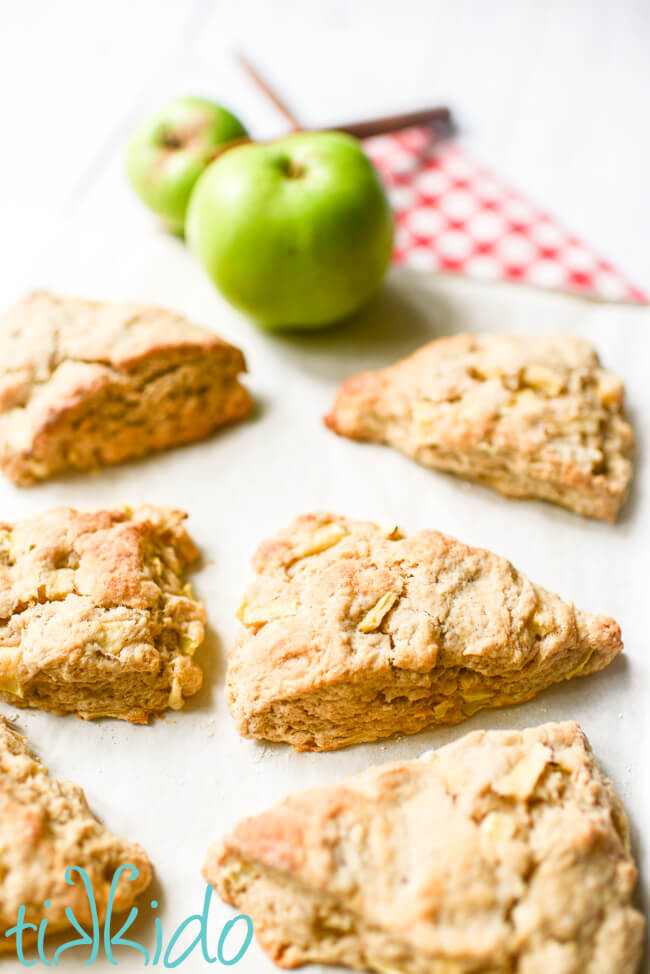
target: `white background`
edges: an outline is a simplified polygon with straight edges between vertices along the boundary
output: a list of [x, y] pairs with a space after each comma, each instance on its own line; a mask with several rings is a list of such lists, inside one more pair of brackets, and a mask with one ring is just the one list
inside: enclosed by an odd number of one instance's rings
[[[447, 101], [457, 114], [465, 143], [479, 158], [561, 219], [647, 290], [650, 286], [650, 125], [650, 8], [646, 2], [386, 2], [249, 2], [197, 3], [0, 0], [0, 215], [0, 302], [5, 303], [29, 287], [48, 284], [64, 292], [155, 301], [178, 308], [243, 345], [259, 410], [253, 421], [209, 442], [135, 465], [24, 490], [0, 485], [1, 517], [12, 518], [61, 502], [84, 506], [145, 500], [184, 506], [206, 562], [194, 581], [207, 606], [212, 629], [206, 649], [206, 688], [185, 712], [144, 728], [23, 713], [18, 720], [53, 773], [83, 783], [92, 806], [110, 828], [141, 841], [154, 860], [167, 937], [184, 916], [200, 908], [203, 889], [198, 871], [207, 842], [227, 829], [236, 818], [309, 781], [330, 780], [393, 756], [412, 756], [460, 735], [467, 727], [428, 732], [406, 741], [351, 749], [342, 755], [293, 755], [287, 748], [269, 748], [238, 741], [221, 700], [225, 651], [235, 630], [232, 614], [247, 578], [250, 555], [258, 540], [304, 509], [323, 507], [413, 527], [437, 527], [510, 556], [531, 577], [588, 608], [613, 614], [623, 625], [627, 656], [607, 673], [557, 690], [515, 711], [477, 715], [467, 726], [523, 726], [555, 717], [578, 716], [630, 809], [637, 855], [648, 849], [647, 760], [640, 751], [647, 734], [647, 593], [650, 526], [647, 439], [649, 344], [635, 314], [608, 312], [592, 333], [628, 383], [641, 452], [633, 498], [617, 528], [590, 523], [545, 505], [505, 502], [483, 490], [429, 473], [383, 450], [357, 447], [327, 434], [318, 423], [339, 380], [352, 371], [387, 363], [446, 325], [410, 308], [408, 277], [367, 320], [346, 334], [306, 340], [269, 339], [225, 310], [181, 244], [164, 236], [132, 196], [123, 177], [123, 146], [136, 120], [168, 95], [192, 91], [225, 101], [259, 137], [281, 133], [284, 124], [235, 65], [231, 52], [245, 49], [285, 94], [307, 125], [316, 125]], [[252, 948], [242, 972], [272, 970]], [[525, 308], [513, 315], [513, 328], [526, 317]], [[203, 970], [196, 961], [180, 970]], [[147, 940], [150, 923], [137, 928]]]
[[316, 125], [446, 102], [455, 109], [467, 146], [481, 159], [552, 212], [640, 284], [650, 288], [650, 124], [650, 4], [645, 0], [386, 0], [140, 0], [0, 0], [0, 157], [2, 236], [0, 243], [0, 282], [21, 273], [68, 214], [82, 210], [100, 223], [110, 215], [134, 222], [145, 219], [121, 178], [124, 141], [135, 121], [168, 94], [197, 91], [225, 101], [260, 136], [282, 132], [283, 123], [232, 62], [232, 51], [245, 50], [269, 75], [307, 124]]

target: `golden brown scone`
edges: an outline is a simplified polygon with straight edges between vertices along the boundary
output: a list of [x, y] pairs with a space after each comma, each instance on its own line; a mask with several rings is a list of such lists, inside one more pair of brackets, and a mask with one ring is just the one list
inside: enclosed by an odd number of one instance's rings
[[164, 507], [144, 506], [133, 509], [120, 508], [82, 512], [62, 507], [14, 524], [0, 524], [0, 698], [18, 707], [34, 707], [60, 714], [71, 712], [87, 719], [110, 715], [136, 723], [146, 723], [150, 715], [170, 707], [177, 709], [202, 686], [202, 672], [191, 656], [204, 638], [205, 609], [185, 582], [185, 568], [198, 557], [197, 549], [182, 525], [185, 513]]
[[616, 376], [600, 367], [596, 352], [586, 340], [566, 336], [534, 337], [464, 334], [434, 341], [388, 369], [353, 376], [342, 385], [326, 423], [333, 431], [351, 438], [389, 444], [424, 465], [443, 470], [486, 484], [508, 497], [531, 497], [551, 501], [590, 517], [614, 522], [626, 496], [632, 473], [633, 432], [623, 415], [623, 384]]
[[433, 530], [404, 536], [398, 529], [386, 530], [370, 523], [322, 513], [303, 516], [258, 549], [253, 561], [255, 575], [238, 613], [244, 626], [231, 653], [227, 672], [227, 694], [230, 711], [242, 736], [291, 743], [296, 750], [329, 750], [401, 733], [412, 734], [432, 723], [456, 724], [485, 706], [491, 708], [524, 702], [555, 682], [603, 669], [622, 649], [619, 626], [613, 619], [584, 612], [526, 579], [505, 559], [485, 550], [472, 548]]
[[603, 776], [577, 723], [562, 723], [518, 731], [477, 731], [420, 759], [378, 766], [336, 785], [312, 788], [239, 825], [226, 840], [210, 849], [202, 872], [223, 899], [251, 917], [260, 945], [279, 966], [290, 968], [309, 962], [331, 963], [385, 974], [598, 974], [634, 974], [639, 961], [644, 922], [630, 902], [636, 879], [624, 809], [611, 783]]
[[[16, 937], [5, 938], [5, 932], [16, 924], [19, 908], [25, 906], [25, 922], [37, 925], [47, 917], [49, 934], [71, 926], [64, 912], [69, 907], [82, 925], [91, 926], [92, 920], [87, 896], [79, 874], [72, 874], [74, 885], [66, 884], [65, 875], [70, 867], [82, 867], [88, 875], [95, 895], [99, 922], [105, 919], [112, 878], [120, 866], [128, 864], [137, 868], [137, 878], [127, 869], [118, 878], [113, 906], [115, 913], [128, 909], [136, 898], [151, 882], [151, 867], [142, 847], [108, 833], [89, 810], [83, 790], [72, 783], [53, 780], [29, 751], [26, 741], [0, 717], [0, 951], [16, 951]], [[26, 931], [22, 943], [36, 940], [35, 932]], [[47, 899], [51, 906], [43, 907]]]
[[26, 485], [67, 470], [83, 470], [116, 463], [208, 436], [218, 427], [244, 417], [250, 410], [250, 396], [237, 377], [246, 367], [242, 351], [172, 312], [158, 308], [59, 298], [47, 293], [36, 293], [0, 317], [0, 469], [17, 484]]

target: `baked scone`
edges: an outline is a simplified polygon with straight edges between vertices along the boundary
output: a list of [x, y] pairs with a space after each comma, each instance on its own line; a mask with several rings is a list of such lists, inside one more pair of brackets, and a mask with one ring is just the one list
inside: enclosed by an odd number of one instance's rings
[[325, 424], [337, 433], [355, 439], [389, 444], [426, 466], [440, 469], [488, 485], [507, 497], [531, 497], [551, 501], [590, 517], [614, 521], [625, 499], [632, 473], [633, 431], [623, 415], [623, 384], [616, 376], [600, 367], [597, 355], [589, 341], [569, 336], [531, 337], [462, 334], [432, 342], [391, 367], [354, 376], [343, 384]]
[[206, 437], [218, 427], [244, 417], [250, 410], [250, 396], [237, 377], [246, 367], [242, 351], [172, 312], [158, 308], [59, 298], [49, 293], [32, 294], [0, 318], [0, 469], [17, 484], [26, 485], [65, 471], [100, 467]]
[[298, 750], [326, 750], [383, 738], [398, 732], [412, 735], [431, 723], [456, 724], [479, 710], [525, 702], [553, 683], [604, 668], [622, 649], [619, 626], [613, 619], [584, 612], [526, 579], [505, 559], [485, 550], [472, 548], [433, 530], [404, 536], [398, 529], [384, 530], [373, 524], [322, 513], [303, 516], [258, 549], [253, 561], [255, 575], [238, 613], [244, 626], [229, 657], [227, 680], [228, 707], [242, 736], [289, 742]]
[[68, 508], [55, 508], [41, 515], [13, 524], [0, 525], [0, 698], [16, 706], [38, 708], [60, 714], [71, 712], [87, 719], [108, 716], [145, 724], [149, 716], [170, 707], [176, 710], [201, 687], [203, 673], [192, 657], [204, 636], [205, 611], [185, 581], [185, 568], [198, 557], [197, 549], [182, 525], [185, 515], [177, 510], [143, 505], [133, 510], [122, 508], [81, 512]]
[[[119, 867], [127, 864], [137, 869], [137, 876], [125, 868], [117, 880], [113, 909], [117, 913], [129, 908], [135, 899], [150, 883], [151, 869], [145, 853], [139, 846], [109, 833], [91, 813], [82, 789], [72, 783], [53, 780], [31, 753], [24, 738], [0, 718], [0, 951], [16, 951], [16, 936], [6, 937], [5, 932], [16, 924], [19, 908], [25, 906], [25, 923], [39, 924], [48, 919], [47, 932], [51, 933], [71, 926], [64, 910], [71, 908], [78, 922], [92, 930], [92, 919], [87, 895], [78, 872], [71, 875], [74, 886], [65, 882], [66, 871], [72, 867], [83, 868], [89, 877], [96, 901], [99, 922], [103, 923], [107, 910], [111, 882]], [[36, 940], [36, 932], [27, 930], [23, 937], [23, 944]]]
[[202, 872], [222, 898], [250, 917], [262, 948], [283, 968], [309, 962], [331, 963], [386, 974], [632, 974], [639, 963], [644, 920], [630, 903], [636, 879], [624, 809], [611, 784], [602, 774], [577, 723], [561, 723], [517, 731], [477, 731], [420, 759], [378, 766], [335, 785], [312, 788], [239, 825], [228, 839], [210, 849]]

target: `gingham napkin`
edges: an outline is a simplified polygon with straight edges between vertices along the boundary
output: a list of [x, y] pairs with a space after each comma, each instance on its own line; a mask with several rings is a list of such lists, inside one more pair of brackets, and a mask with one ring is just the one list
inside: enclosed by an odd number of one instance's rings
[[430, 271], [441, 269], [479, 278], [518, 281], [546, 288], [572, 292], [609, 300], [648, 304], [648, 297], [607, 261], [557, 223], [554, 218], [505, 185], [493, 174], [477, 163], [456, 143], [449, 141], [436, 145], [429, 129], [414, 128], [366, 140], [365, 148], [382, 174], [396, 215], [395, 262], [420, 270]]

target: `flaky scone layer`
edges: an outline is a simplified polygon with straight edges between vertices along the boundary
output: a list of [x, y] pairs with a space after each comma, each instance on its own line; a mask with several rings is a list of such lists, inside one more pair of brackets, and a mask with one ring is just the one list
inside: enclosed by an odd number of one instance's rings
[[0, 469], [17, 484], [29, 484], [68, 470], [83, 470], [116, 463], [207, 436], [218, 427], [244, 417], [250, 410], [250, 396], [237, 377], [247, 368], [241, 351], [175, 313], [158, 308], [59, 298], [46, 292], [31, 295], [0, 318]]
[[326, 423], [333, 431], [351, 438], [389, 444], [423, 464], [483, 483], [507, 496], [540, 498], [557, 503], [586, 516], [614, 521], [626, 497], [632, 474], [633, 432], [623, 414], [623, 384], [616, 376], [600, 367], [597, 354], [588, 341], [568, 336], [529, 337], [464, 334], [434, 341], [387, 369], [353, 376], [342, 385]]
[[423, 531], [406, 536], [398, 529], [384, 530], [374, 524], [323, 513], [303, 516], [258, 549], [254, 559], [255, 575], [238, 613], [244, 626], [229, 657], [226, 698], [242, 736], [289, 742], [297, 749], [327, 750], [386, 737], [397, 732], [412, 734], [432, 723], [454, 724], [485, 707], [498, 707], [526, 701], [553, 683], [604, 668], [622, 649], [619, 626], [613, 619], [583, 612], [525, 578], [507, 560], [482, 549], [471, 548], [436, 531]]
[[41, 515], [13, 524], [0, 524], [0, 698], [20, 707], [33, 707], [61, 714], [71, 712], [85, 718], [110, 716], [145, 724], [150, 714], [182, 707], [185, 698], [199, 691], [203, 673], [192, 657], [204, 636], [205, 611], [185, 581], [186, 567], [198, 557], [197, 549], [182, 525], [185, 513], [164, 507], [142, 506], [132, 510], [124, 508], [79, 512], [70, 508], [55, 508]]
[[640, 958], [644, 920], [630, 903], [637, 873], [630, 855], [626, 815], [611, 783], [602, 774], [577, 723], [563, 723], [516, 731], [477, 731], [423, 758], [375, 767], [340, 784], [309, 789], [238, 825], [230, 836], [209, 850], [203, 872], [222, 898], [250, 916], [260, 944], [278, 965], [289, 968], [313, 961], [390, 974], [634, 974]]
[[[113, 876], [120, 866], [128, 864], [138, 869], [137, 878], [127, 869], [118, 878], [113, 908], [118, 912], [129, 908], [138, 894], [149, 885], [151, 874], [149, 861], [140, 846], [117, 837], [105, 830], [89, 810], [83, 790], [72, 783], [53, 780], [30, 752], [25, 740], [0, 717], [0, 951], [16, 951], [16, 937], [6, 938], [3, 933], [16, 924], [19, 908], [25, 905], [25, 922], [37, 925], [47, 917], [49, 933], [71, 926], [64, 912], [69, 906], [80, 924], [90, 925], [92, 921], [87, 895], [79, 874], [73, 874], [74, 885], [66, 884], [65, 873], [71, 867], [83, 868], [90, 879], [96, 901], [99, 923], [105, 919]], [[36, 939], [28, 930], [23, 942]]]

